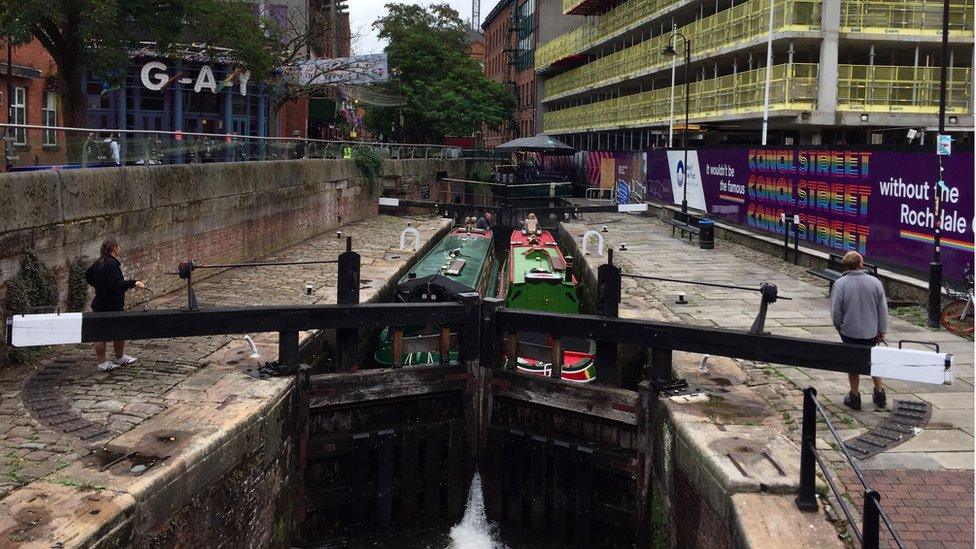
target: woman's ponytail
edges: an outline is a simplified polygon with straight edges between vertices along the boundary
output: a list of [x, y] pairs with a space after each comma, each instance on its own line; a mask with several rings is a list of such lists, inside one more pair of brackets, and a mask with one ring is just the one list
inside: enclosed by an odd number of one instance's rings
[[113, 237], [110, 237], [103, 242], [100, 249], [100, 256], [99, 261], [104, 262], [107, 258], [112, 257], [112, 253], [119, 245], [117, 238]]

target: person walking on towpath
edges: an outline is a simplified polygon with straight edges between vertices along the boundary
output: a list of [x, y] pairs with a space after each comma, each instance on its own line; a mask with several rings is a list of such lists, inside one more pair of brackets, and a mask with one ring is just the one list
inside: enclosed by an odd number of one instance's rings
[[[100, 256], [87, 270], [85, 276], [87, 283], [95, 288], [95, 296], [90, 307], [95, 312], [124, 311], [125, 292], [133, 288], [146, 288], [142, 281], [124, 278], [118, 257], [121, 252], [121, 246], [116, 238], [109, 238], [101, 245]], [[109, 361], [106, 357], [107, 342], [96, 342], [94, 346], [100, 371], [109, 371], [118, 367], [135, 363], [137, 358], [124, 354], [125, 341], [113, 341], [115, 360]]]
[[[850, 251], [843, 258], [842, 263], [847, 269], [840, 278], [834, 283], [830, 298], [830, 312], [833, 323], [844, 343], [872, 346], [884, 341], [884, 336], [888, 328], [888, 311], [885, 293], [882, 283], [863, 269], [863, 258], [858, 252]], [[861, 410], [861, 399], [859, 391], [859, 374], [849, 373], [850, 392], [844, 399], [844, 404], [855, 410]], [[874, 386], [873, 403], [883, 409], [886, 405], [886, 396], [882, 383], [882, 378], [872, 376]]]

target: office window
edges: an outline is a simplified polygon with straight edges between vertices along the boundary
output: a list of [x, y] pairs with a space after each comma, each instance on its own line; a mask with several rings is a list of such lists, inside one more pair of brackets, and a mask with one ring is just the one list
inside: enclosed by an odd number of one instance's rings
[[[57, 100], [57, 94], [50, 92], [45, 92], [43, 97], [42, 112], [42, 124], [46, 126], [57, 126], [56, 108]], [[56, 130], [44, 130], [42, 144], [46, 146], [57, 146], [57, 134]]]
[[[13, 99], [11, 107], [12, 117], [13, 124], [26, 124], [26, 89], [22, 87], [14, 87]], [[17, 145], [27, 145], [26, 128], [14, 128], [14, 143]]]

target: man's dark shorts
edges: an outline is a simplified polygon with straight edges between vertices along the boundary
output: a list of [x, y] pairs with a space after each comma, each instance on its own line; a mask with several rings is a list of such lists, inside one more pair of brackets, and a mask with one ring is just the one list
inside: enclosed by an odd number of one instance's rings
[[868, 346], [872, 346], [876, 345], [876, 341], [874, 338], [868, 339], [851, 338], [840, 334], [841, 339], [844, 343], [862, 345]]

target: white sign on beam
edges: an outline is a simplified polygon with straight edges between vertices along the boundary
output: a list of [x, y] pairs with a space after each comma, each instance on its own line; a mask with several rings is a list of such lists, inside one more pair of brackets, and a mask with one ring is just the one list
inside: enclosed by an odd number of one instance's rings
[[952, 355], [927, 351], [884, 347], [873, 347], [871, 351], [871, 376], [942, 385], [949, 385], [953, 382]]
[[646, 203], [639, 204], [618, 204], [618, 212], [646, 212], [648, 208]]
[[59, 314], [44, 314], [16, 315], [9, 319], [11, 326], [11, 345], [18, 347], [80, 343], [82, 339], [82, 313], [63, 313]]

